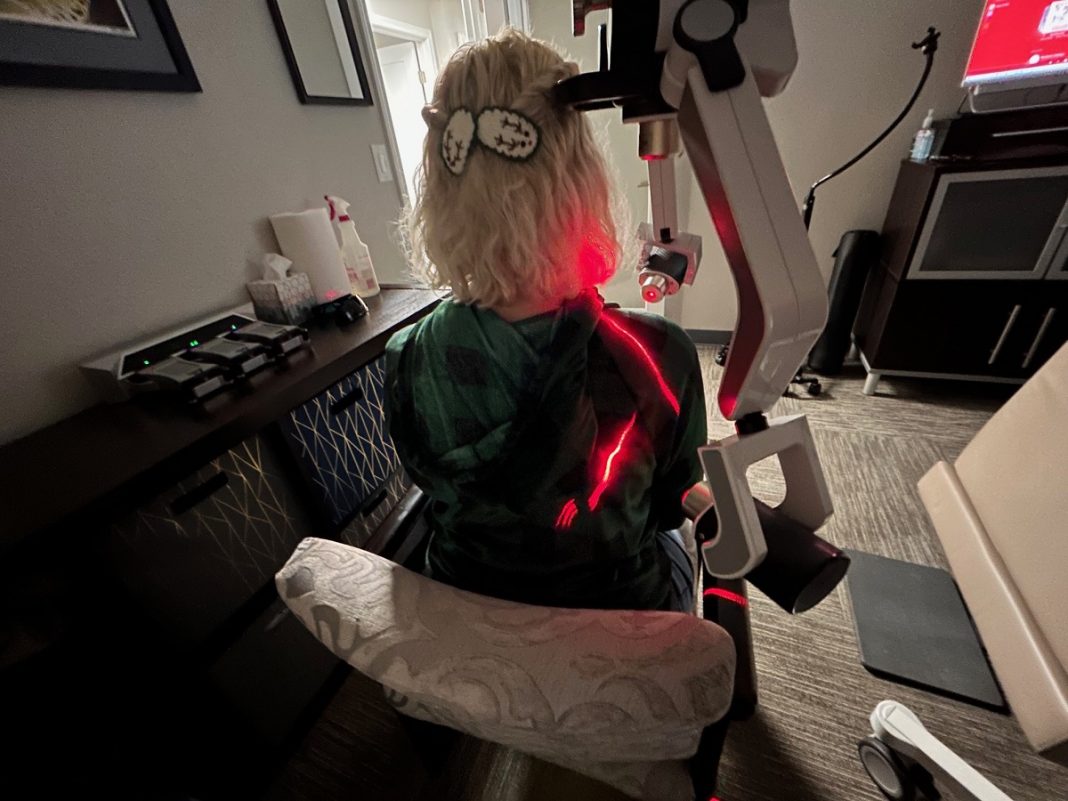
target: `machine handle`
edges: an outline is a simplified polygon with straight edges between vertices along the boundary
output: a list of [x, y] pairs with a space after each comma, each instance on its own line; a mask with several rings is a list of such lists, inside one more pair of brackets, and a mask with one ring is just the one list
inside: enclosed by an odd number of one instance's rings
[[365, 504], [361, 511], [361, 516], [366, 518], [371, 515], [378, 506], [386, 499], [388, 492], [386, 488], [382, 488], [376, 496], [372, 498], [369, 502]]
[[224, 472], [220, 471], [206, 480], [198, 486], [180, 496], [170, 503], [169, 508], [173, 515], [181, 515], [200, 503], [227, 485], [229, 481], [228, 475]]
[[1024, 369], [1028, 368], [1034, 357], [1056, 313], [1056, 308], [1051, 307], [1047, 312], [1030, 347], [1025, 356], [1021, 366]]
[[275, 629], [291, 614], [291, 610], [286, 606], [273, 616], [264, 629], [264, 633], [270, 633]]
[[1002, 349], [1021, 310], [1021, 304], [1016, 304], [1011, 312], [1001, 333], [994, 347], [988, 360], [988, 365], [993, 365], [999, 356]]
[[1068, 126], [1057, 126], [1043, 128], [1024, 130], [1015, 130], [998, 132], [994, 132], [991, 137], [995, 139], [1002, 138], [1037, 135], [1052, 133], [1068, 132]]
[[330, 410], [331, 415], [335, 416], [349, 407], [363, 399], [364, 395], [362, 387], [357, 385], [354, 389], [347, 393], [331, 405]]

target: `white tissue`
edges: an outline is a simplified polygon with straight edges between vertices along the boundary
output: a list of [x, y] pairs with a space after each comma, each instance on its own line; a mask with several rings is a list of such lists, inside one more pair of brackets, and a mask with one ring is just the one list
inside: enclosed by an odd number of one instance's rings
[[263, 271], [263, 281], [279, 281], [284, 279], [293, 263], [290, 259], [275, 253], [267, 253], [262, 257]]
[[272, 215], [270, 220], [282, 253], [292, 261], [294, 270], [308, 273], [317, 303], [331, 302], [351, 294], [351, 287], [342, 260], [335, 232], [325, 209], [319, 208], [297, 213], [287, 213]]

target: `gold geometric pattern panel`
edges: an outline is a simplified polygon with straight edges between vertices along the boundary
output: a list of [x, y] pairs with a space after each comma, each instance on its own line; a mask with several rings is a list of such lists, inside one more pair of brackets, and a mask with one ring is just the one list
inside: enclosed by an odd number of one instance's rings
[[315, 534], [279, 465], [263, 440], [257, 435], [217, 458], [112, 527], [112, 550], [126, 584], [152, 612], [195, 641], [210, 632], [256, 591], [268, 584], [302, 538]]
[[393, 475], [399, 466], [397, 452], [385, 428], [384, 396], [385, 370], [384, 358], [379, 358], [346, 377], [321, 394], [297, 408], [278, 422], [321, 501], [326, 517], [336, 526], [345, 521]]

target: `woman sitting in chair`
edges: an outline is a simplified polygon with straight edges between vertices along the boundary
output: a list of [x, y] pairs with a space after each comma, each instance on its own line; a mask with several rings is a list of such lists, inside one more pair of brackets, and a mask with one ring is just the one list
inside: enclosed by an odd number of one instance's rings
[[620, 255], [606, 167], [583, 114], [553, 103], [553, 85], [578, 71], [547, 44], [512, 31], [459, 50], [441, 73], [424, 116], [428, 126], [421, 171], [421, 192], [406, 226], [415, 262], [426, 281], [453, 294], [431, 314], [393, 337], [387, 345], [389, 430], [405, 469], [431, 500], [432, 533], [426, 567], [433, 578], [477, 593], [533, 604], [582, 608], [691, 609], [694, 577], [677, 529], [683, 520], [681, 497], [702, 475], [696, 449], [706, 443], [706, 409], [696, 350], [682, 329], [656, 315], [607, 308], [597, 289], [611, 278]]

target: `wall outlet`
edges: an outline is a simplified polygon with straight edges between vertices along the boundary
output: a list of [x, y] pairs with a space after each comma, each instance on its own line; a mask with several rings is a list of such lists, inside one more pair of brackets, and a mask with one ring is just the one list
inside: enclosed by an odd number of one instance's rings
[[385, 144], [372, 144], [371, 148], [376, 171], [379, 182], [383, 183], [392, 182], [394, 179], [388, 151]]

